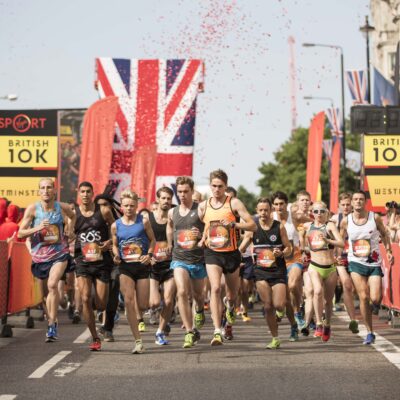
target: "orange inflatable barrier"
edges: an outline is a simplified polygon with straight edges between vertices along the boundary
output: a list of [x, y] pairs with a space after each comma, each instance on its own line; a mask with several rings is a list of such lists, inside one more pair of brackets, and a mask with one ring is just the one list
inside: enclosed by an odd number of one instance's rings
[[4, 317], [7, 313], [7, 293], [9, 277], [8, 266], [8, 245], [6, 241], [0, 241], [0, 319]]
[[382, 269], [384, 274], [383, 283], [383, 292], [382, 305], [390, 309], [393, 309], [400, 312], [400, 248], [398, 244], [392, 244], [392, 250], [395, 262], [393, 266], [390, 266], [388, 262], [385, 249], [381, 243], [380, 248], [381, 252], [383, 261], [382, 265]]
[[11, 266], [10, 277], [8, 307], [8, 313], [16, 313], [37, 305], [41, 302], [41, 291], [38, 283], [34, 278], [31, 272], [31, 256], [25, 244], [25, 243], [12, 242], [10, 251]]

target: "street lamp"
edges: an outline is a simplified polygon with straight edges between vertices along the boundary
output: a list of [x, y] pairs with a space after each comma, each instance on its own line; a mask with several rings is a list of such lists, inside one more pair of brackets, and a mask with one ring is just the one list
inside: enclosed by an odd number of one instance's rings
[[330, 102], [332, 109], [334, 106], [333, 99], [329, 97], [312, 96], [304, 96], [303, 99], [308, 100], [325, 100]]
[[366, 46], [367, 66], [368, 87], [368, 101], [370, 105], [371, 103], [371, 86], [370, 69], [370, 65], [369, 44], [369, 33], [375, 30], [375, 28], [369, 24], [368, 16], [365, 16], [365, 25], [359, 28], [359, 30], [363, 33], [366, 38]]
[[324, 47], [339, 50], [340, 52], [341, 77], [341, 103], [343, 123], [343, 160], [344, 166], [343, 187], [345, 191], [346, 185], [346, 138], [345, 115], [345, 105], [344, 82], [344, 58], [343, 49], [340, 45], [335, 45], [315, 43], [303, 43], [303, 47]]
[[18, 95], [14, 94], [7, 94], [9, 95], [0, 96], [0, 99], [12, 101], [14, 101], [18, 99]]

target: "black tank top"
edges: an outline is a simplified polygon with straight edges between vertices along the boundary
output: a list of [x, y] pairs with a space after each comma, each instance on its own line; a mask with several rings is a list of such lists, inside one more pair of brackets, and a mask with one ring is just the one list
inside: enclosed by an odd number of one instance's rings
[[286, 265], [284, 257], [275, 258], [273, 254], [274, 248], [279, 248], [281, 251], [284, 248], [280, 233], [280, 222], [275, 220], [273, 222], [269, 230], [264, 230], [260, 224], [259, 219], [256, 220], [257, 230], [253, 236], [254, 251], [256, 255], [256, 268], [264, 269], [274, 274], [279, 274], [286, 273]]
[[193, 203], [192, 208], [186, 216], [181, 216], [179, 212], [179, 206], [175, 207], [173, 211], [173, 217], [172, 217], [174, 228], [173, 237], [174, 241], [173, 256], [173, 260], [182, 261], [189, 265], [194, 264], [204, 263], [204, 251], [200, 248], [197, 245], [201, 237], [195, 237], [191, 231], [192, 227], [197, 227], [202, 235], [204, 230], [204, 223], [199, 219], [198, 212], [198, 203]]
[[149, 213], [149, 220], [155, 236], [156, 242], [153, 256], [158, 263], [169, 261], [171, 260], [171, 255], [168, 254], [167, 249], [168, 245], [166, 231], [167, 223], [163, 224], [158, 224], [155, 218], [154, 213]]
[[94, 263], [102, 262], [105, 257], [109, 258], [110, 256], [109, 252], [102, 253], [98, 245], [108, 240], [109, 240], [109, 228], [100, 211], [100, 207], [96, 205], [93, 215], [88, 217], [83, 216], [79, 207], [75, 207], [76, 215], [75, 231], [76, 236], [75, 247], [75, 258], [81, 257], [84, 262]]

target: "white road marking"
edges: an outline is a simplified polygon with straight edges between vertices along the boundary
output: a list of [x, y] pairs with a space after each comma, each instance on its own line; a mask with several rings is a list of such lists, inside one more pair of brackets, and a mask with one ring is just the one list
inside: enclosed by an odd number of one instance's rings
[[0, 395], [0, 400], [13, 400], [18, 396], [16, 395], [12, 395], [6, 394], [4, 395]]
[[71, 351], [61, 351], [34, 371], [28, 378], [34, 378], [32, 379], [41, 378], [52, 368], [60, 361], [65, 358], [65, 357], [71, 353]]
[[87, 328], [81, 335], [77, 337], [77, 338], [73, 343], [77, 344], [81, 344], [86, 342], [91, 336], [89, 329]]
[[[388, 340], [376, 333], [375, 334], [376, 338], [375, 343], [371, 345], [386, 358], [390, 362], [400, 370], [400, 348], [398, 347]], [[358, 336], [365, 338], [368, 332], [366, 328], [363, 324], [359, 324], [359, 331]], [[347, 316], [338, 316], [338, 318], [344, 321], [350, 322], [350, 318], [346, 315]]]
[[78, 368], [79, 368], [81, 364], [79, 363], [65, 363], [65, 362], [61, 364], [61, 366], [54, 371], [54, 376], [57, 377], [65, 377], [65, 375], [72, 372]]

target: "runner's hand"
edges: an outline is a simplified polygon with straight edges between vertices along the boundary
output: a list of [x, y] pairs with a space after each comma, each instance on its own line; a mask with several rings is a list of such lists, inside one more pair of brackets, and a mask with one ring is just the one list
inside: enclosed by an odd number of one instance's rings
[[108, 240], [99, 245], [99, 247], [102, 252], [106, 252], [110, 250], [112, 245], [112, 241], [110, 240]]
[[121, 259], [119, 255], [114, 255], [114, 256], [113, 260], [115, 264], [119, 265], [121, 263]]
[[391, 267], [392, 266], [394, 265], [394, 257], [392, 253], [391, 252], [387, 252], [387, 258]]
[[43, 230], [41, 229], [46, 229], [50, 224], [48, 219], [43, 219], [39, 225], [38, 226], [38, 231]]
[[151, 258], [149, 255], [143, 255], [145, 256], [141, 256], [139, 260], [142, 264], [146, 265], [150, 264]]
[[192, 226], [191, 231], [197, 238], [200, 238], [202, 236], [200, 231], [197, 227], [193, 227]]
[[282, 250], [278, 248], [274, 248], [273, 251], [273, 255], [277, 258], [279, 258], [283, 256], [283, 254]]

